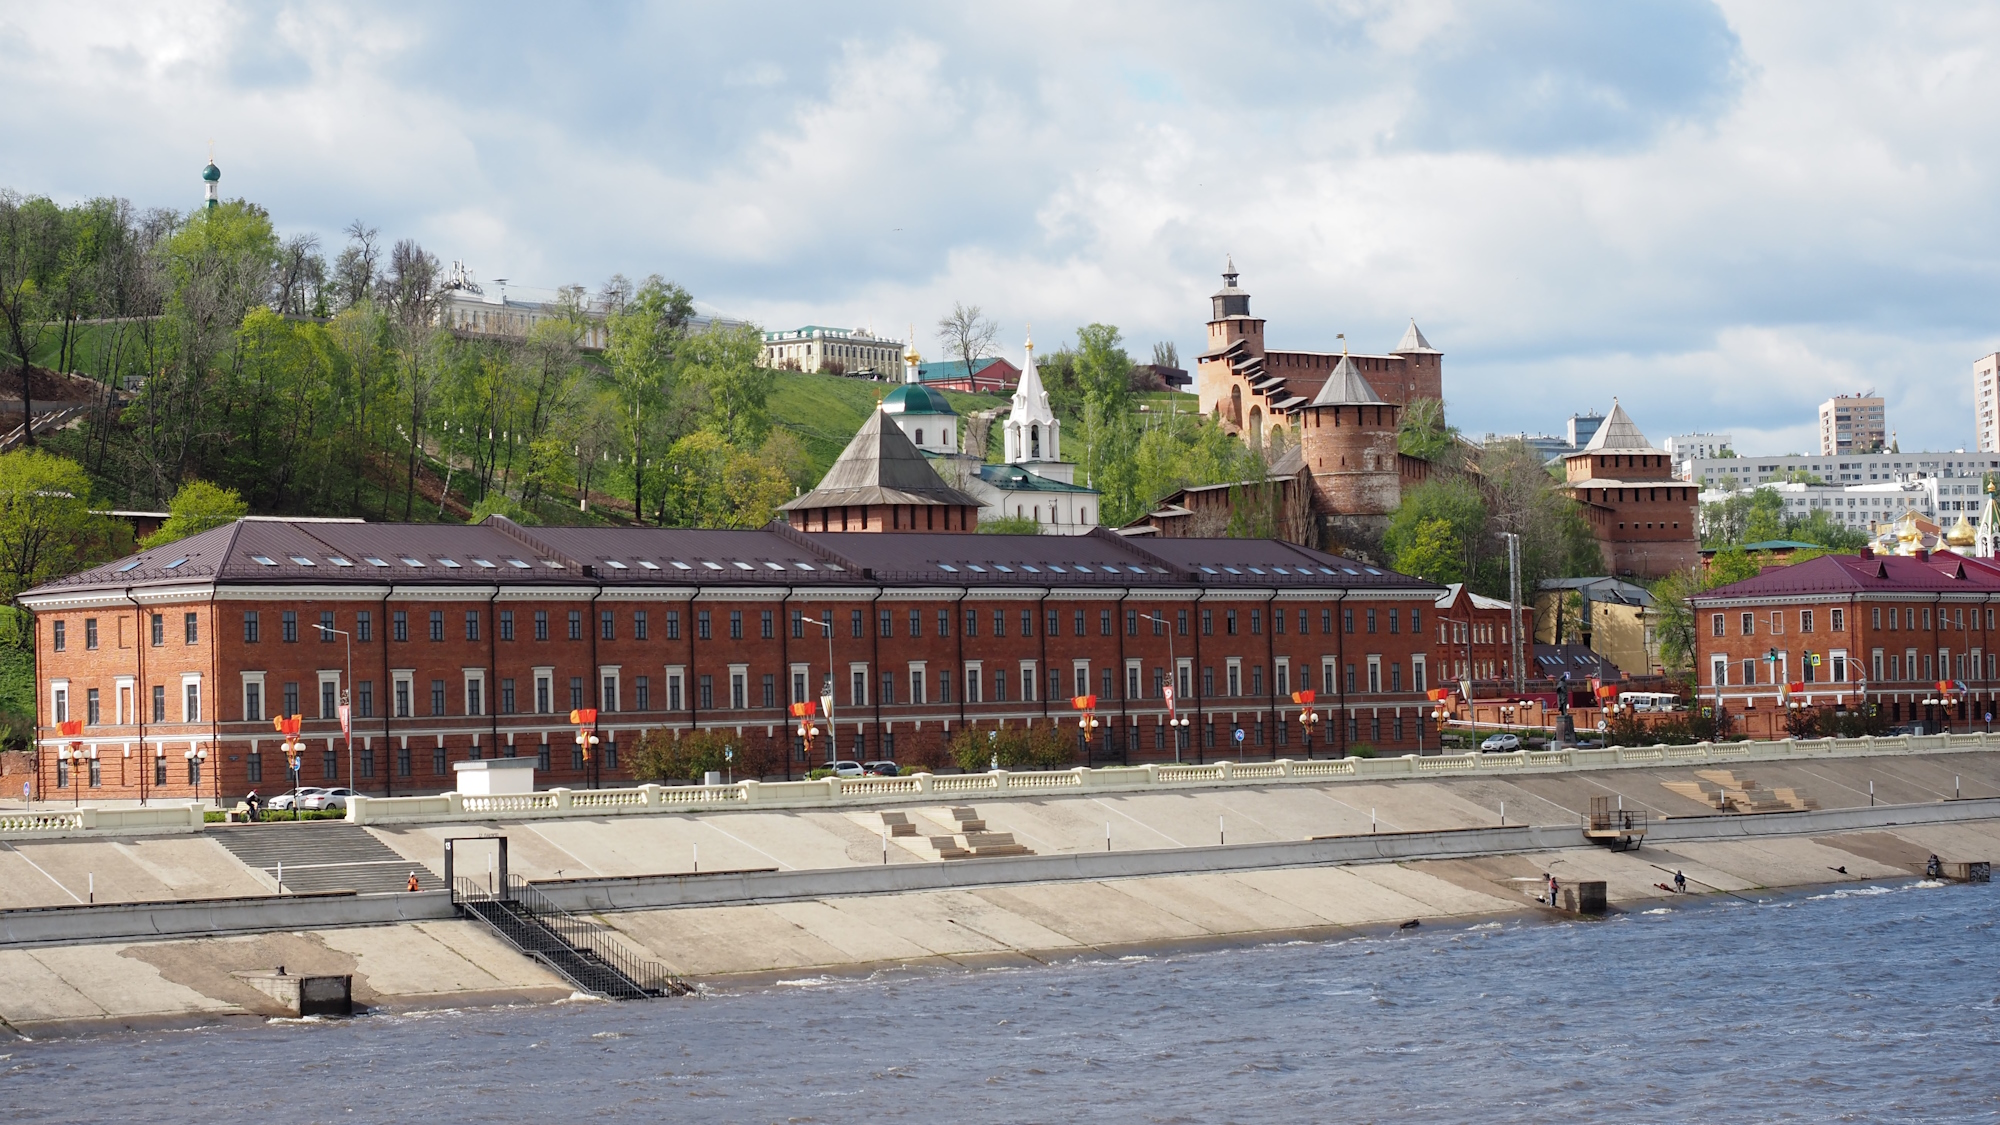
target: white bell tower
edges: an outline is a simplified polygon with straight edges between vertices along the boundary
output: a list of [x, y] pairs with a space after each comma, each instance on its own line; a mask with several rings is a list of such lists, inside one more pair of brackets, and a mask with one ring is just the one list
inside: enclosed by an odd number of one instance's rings
[[1025, 344], [1025, 361], [1004, 429], [1004, 455], [1007, 462], [1053, 480], [1072, 483], [1073, 466], [1062, 460], [1060, 449], [1060, 422], [1053, 413], [1049, 397], [1039, 377], [1030, 334]]

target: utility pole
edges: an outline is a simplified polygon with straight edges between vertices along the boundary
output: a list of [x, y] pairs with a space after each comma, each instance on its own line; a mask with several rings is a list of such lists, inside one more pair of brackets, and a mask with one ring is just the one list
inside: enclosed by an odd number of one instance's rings
[[1514, 691], [1517, 697], [1525, 692], [1524, 649], [1521, 630], [1521, 590], [1519, 568], [1519, 536], [1514, 533], [1503, 533], [1507, 542], [1510, 579], [1510, 602], [1512, 649], [1512, 677]]

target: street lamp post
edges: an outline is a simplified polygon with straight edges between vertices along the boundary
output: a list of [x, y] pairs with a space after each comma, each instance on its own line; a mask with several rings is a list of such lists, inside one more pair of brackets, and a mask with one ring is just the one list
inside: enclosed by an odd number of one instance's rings
[[1300, 705], [1302, 709], [1298, 719], [1301, 725], [1302, 733], [1308, 761], [1312, 759], [1312, 735], [1321, 718], [1313, 706], [1316, 701], [1316, 693], [1310, 689], [1293, 692], [1291, 698], [1294, 703]]
[[[183, 756], [190, 764], [191, 770], [195, 775], [195, 796], [200, 800], [200, 778], [202, 771], [202, 767], [209, 755], [208, 750], [204, 747], [190, 749], [184, 752]], [[220, 803], [218, 790], [218, 804]]]
[[1166, 722], [1173, 734], [1176, 764], [1181, 761], [1182, 745], [1187, 736], [1186, 731], [1192, 720], [1179, 714], [1176, 707], [1175, 685], [1178, 677], [1178, 667], [1173, 639], [1174, 635], [1173, 627], [1164, 617], [1141, 613], [1141, 618], [1159, 625], [1169, 641], [1169, 661], [1167, 683], [1162, 689], [1167, 710]]
[[352, 791], [355, 785], [354, 760], [351, 729], [351, 701], [350, 696], [352, 681], [352, 637], [347, 631], [334, 628], [322, 623], [317, 626], [323, 638], [329, 634], [338, 634], [346, 639], [346, 679], [339, 694], [338, 713], [345, 738], [348, 770], [348, 789]]
[[829, 737], [828, 755], [831, 760], [838, 760], [838, 746], [837, 729], [834, 716], [835, 676], [833, 645], [834, 627], [830, 618], [825, 620], [815, 619], [805, 619], [822, 628], [826, 636], [828, 651], [828, 667], [820, 699]]

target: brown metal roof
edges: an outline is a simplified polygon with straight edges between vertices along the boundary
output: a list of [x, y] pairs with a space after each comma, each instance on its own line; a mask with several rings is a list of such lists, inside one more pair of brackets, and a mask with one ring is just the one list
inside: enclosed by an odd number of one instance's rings
[[1136, 542], [1101, 528], [1080, 536], [999, 535], [938, 533], [802, 534], [778, 522], [759, 530], [628, 528], [524, 528], [495, 516], [478, 525], [292, 523], [279, 520], [246, 520], [36, 587], [23, 598], [86, 590], [214, 582], [227, 585], [391, 585], [813, 585], [887, 582], [960, 586], [1216, 586], [1440, 589], [1424, 580], [1281, 541], [1241, 539], [1159, 539]]
[[814, 490], [781, 506], [780, 510], [818, 509], [859, 505], [981, 506], [981, 501], [948, 486], [896, 423], [879, 410], [872, 413]]
[[2000, 591], [2000, 568], [1992, 561], [1939, 552], [1927, 556], [1827, 555], [1796, 564], [1770, 568], [1755, 577], [1707, 591], [1691, 599], [1697, 605], [1720, 604], [1742, 599], [1803, 595], [1892, 593], [1987, 593]]

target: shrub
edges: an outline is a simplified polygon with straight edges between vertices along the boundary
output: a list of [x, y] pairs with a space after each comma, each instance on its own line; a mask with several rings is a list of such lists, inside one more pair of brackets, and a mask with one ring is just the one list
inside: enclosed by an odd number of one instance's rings
[[1379, 752], [1371, 745], [1366, 743], [1357, 743], [1348, 747], [1347, 753], [1348, 757], [1363, 758], [1375, 758]]
[[723, 750], [736, 744], [734, 739], [715, 731], [703, 730], [681, 733], [659, 728], [645, 733], [631, 753], [630, 766], [634, 778], [642, 782], [690, 781], [699, 782], [707, 771], [722, 771], [727, 767]]
[[951, 761], [940, 738], [913, 733], [908, 744], [899, 748], [897, 761], [903, 772], [936, 772]]
[[962, 728], [952, 739], [949, 750], [952, 760], [965, 772], [981, 772], [991, 768], [997, 759], [999, 768], [1011, 770], [1057, 770], [1069, 768], [1075, 760], [1077, 752], [1073, 728], [1066, 730], [1052, 721], [1023, 728], [982, 730], [972, 727]]

